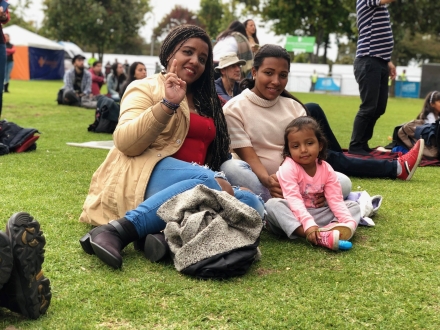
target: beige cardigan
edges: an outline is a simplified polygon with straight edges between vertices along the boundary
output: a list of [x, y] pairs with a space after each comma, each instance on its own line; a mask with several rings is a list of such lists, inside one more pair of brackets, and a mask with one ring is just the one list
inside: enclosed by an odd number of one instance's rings
[[121, 111], [118, 124], [113, 136], [115, 146], [109, 152], [106, 158], [93, 175], [88, 195], [83, 206], [83, 211], [79, 220], [96, 226], [106, 224], [110, 221], [124, 216], [127, 211], [135, 208], [143, 201], [146, 188], [154, 166], [162, 159], [177, 152], [181, 146], [189, 130], [189, 110], [186, 97], [182, 102], [180, 107], [175, 115], [169, 115], [164, 112], [159, 103], [165, 95], [164, 77], [161, 73], [150, 77], [132, 82], [128, 87], [121, 102]]

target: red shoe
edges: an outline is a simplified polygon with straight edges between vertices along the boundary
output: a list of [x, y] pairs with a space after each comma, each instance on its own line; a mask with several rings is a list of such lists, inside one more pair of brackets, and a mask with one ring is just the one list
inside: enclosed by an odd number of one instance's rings
[[411, 179], [419, 164], [423, 155], [424, 145], [425, 144], [423, 139], [419, 139], [413, 147], [404, 155], [400, 156], [397, 160], [401, 166], [402, 170], [401, 174], [396, 177], [399, 179], [408, 181]]

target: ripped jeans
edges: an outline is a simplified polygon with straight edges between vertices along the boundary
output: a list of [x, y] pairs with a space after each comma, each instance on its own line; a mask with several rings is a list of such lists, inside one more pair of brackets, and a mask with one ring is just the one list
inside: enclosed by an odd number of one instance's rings
[[[225, 175], [221, 172], [215, 172], [205, 167], [199, 165], [181, 161], [171, 157], [167, 157], [156, 164], [151, 175], [145, 194], [145, 200], [136, 209], [128, 211], [124, 217], [134, 224], [139, 237], [144, 237], [148, 234], [158, 233], [165, 228], [166, 224], [157, 214], [158, 208], [169, 199], [200, 184], [202, 184], [212, 189], [221, 190], [220, 186], [214, 178], [221, 178], [226, 179]], [[236, 198], [240, 201], [255, 209], [263, 219], [264, 211], [264, 203], [261, 198], [251, 192], [234, 187], [234, 193]]]

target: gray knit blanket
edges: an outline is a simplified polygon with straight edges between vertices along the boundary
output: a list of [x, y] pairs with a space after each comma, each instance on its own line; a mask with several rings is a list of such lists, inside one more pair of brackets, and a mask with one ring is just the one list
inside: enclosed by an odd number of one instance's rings
[[175, 196], [163, 204], [157, 211], [158, 216], [167, 223], [164, 233], [172, 253], [175, 267], [178, 271], [207, 258], [235, 249], [254, 244], [260, 235], [262, 228], [262, 220], [257, 211], [225, 192], [213, 190], [203, 185], [198, 185], [192, 189]]

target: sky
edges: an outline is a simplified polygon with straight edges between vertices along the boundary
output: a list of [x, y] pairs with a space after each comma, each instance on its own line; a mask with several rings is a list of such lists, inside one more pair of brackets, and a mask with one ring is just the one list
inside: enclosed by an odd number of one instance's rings
[[[145, 38], [148, 43], [151, 38], [153, 28], [160, 22], [162, 18], [168, 14], [177, 4], [187, 8], [192, 11], [198, 11], [200, 8], [200, 0], [150, 0], [150, 4], [153, 8], [152, 13], [148, 13], [145, 17], [147, 23], [140, 31], [140, 35]], [[275, 43], [280, 45], [284, 45], [285, 36], [277, 36], [269, 30], [270, 24], [260, 22], [256, 19], [252, 18], [256, 21], [257, 29], [257, 35], [260, 41], [260, 45], [263, 45], [267, 43]], [[24, 12], [24, 18], [28, 21], [32, 21], [36, 22], [37, 28], [41, 27], [44, 16], [43, 9], [43, 0], [32, 0], [32, 3], [29, 9]], [[330, 50], [328, 54], [329, 58], [337, 57], [336, 56], [335, 50]], [[20, 3], [20, 0], [9, 0], [9, 3], [16, 5]], [[248, 18], [247, 16], [243, 21]]]

